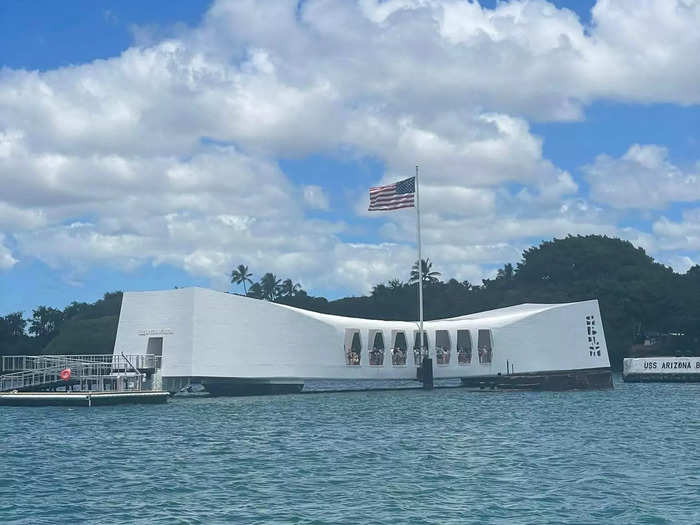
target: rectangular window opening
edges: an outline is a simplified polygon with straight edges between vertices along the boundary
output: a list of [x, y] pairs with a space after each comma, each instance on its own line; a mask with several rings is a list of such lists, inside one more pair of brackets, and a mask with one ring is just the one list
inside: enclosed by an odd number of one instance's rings
[[397, 366], [406, 366], [407, 347], [407, 343], [406, 336], [405, 332], [401, 331], [396, 331], [393, 333], [392, 354], [392, 365]]
[[451, 343], [449, 331], [445, 330], [436, 330], [435, 335], [435, 343], [436, 361], [438, 365], [448, 365], [450, 361], [451, 349]]
[[485, 329], [479, 329], [478, 332], [478, 349], [479, 363], [484, 364], [492, 364], [492, 337], [491, 330]]
[[380, 330], [370, 330], [369, 336], [369, 340], [371, 343], [369, 350], [369, 364], [372, 366], [383, 366], [384, 362], [385, 349], [383, 332]]
[[361, 362], [361, 353], [362, 347], [359, 329], [347, 329], [345, 335], [345, 361], [347, 366], [359, 366]]
[[458, 330], [457, 335], [457, 346], [458, 364], [463, 365], [467, 365], [471, 363], [472, 357], [472, 344], [470, 332], [469, 330]]

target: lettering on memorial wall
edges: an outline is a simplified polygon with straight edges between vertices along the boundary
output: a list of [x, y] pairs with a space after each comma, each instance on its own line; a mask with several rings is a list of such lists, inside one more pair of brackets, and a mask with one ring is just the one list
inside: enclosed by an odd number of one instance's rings
[[173, 334], [172, 329], [164, 328], [166, 329], [145, 329], [137, 331], [137, 335], [142, 336], [150, 336], [165, 335], [169, 335]]
[[586, 322], [588, 342], [589, 356], [594, 357], [601, 356], [600, 342], [597, 336], [598, 334], [595, 316], [591, 314], [586, 316]]

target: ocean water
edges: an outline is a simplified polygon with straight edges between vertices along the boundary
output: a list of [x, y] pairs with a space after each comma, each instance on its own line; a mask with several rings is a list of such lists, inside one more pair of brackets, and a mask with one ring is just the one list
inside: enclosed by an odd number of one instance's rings
[[700, 523], [700, 384], [624, 384], [617, 380], [614, 391], [545, 393], [527, 392], [477, 392], [455, 389], [356, 392], [237, 398], [173, 398], [167, 405], [78, 408], [0, 408], [0, 524], [99, 523], [528, 523]]

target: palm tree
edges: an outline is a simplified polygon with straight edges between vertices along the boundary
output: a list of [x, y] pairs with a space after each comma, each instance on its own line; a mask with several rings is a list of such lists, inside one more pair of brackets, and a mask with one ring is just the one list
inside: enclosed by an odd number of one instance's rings
[[231, 273], [231, 284], [243, 284], [244, 290], [244, 294], [247, 295], [246, 283], [252, 284], [252, 280], [250, 278], [253, 274], [248, 272], [248, 266], [241, 264]]
[[[429, 258], [422, 260], [422, 275], [424, 284], [430, 284], [439, 282], [438, 278], [441, 274], [440, 272], [432, 271], [432, 263]], [[409, 284], [414, 284], [418, 283], [419, 278], [418, 261], [416, 261], [412, 268], [410, 276]]]
[[246, 295], [253, 298], [259, 299], [263, 299], [263, 293], [262, 288], [259, 282], [257, 282], [252, 284]]
[[393, 279], [387, 282], [390, 289], [395, 290], [399, 289], [403, 287], [403, 283], [400, 279], [396, 278]]
[[269, 301], [273, 301], [276, 300], [280, 293], [281, 281], [273, 274], [268, 272], [261, 278], [259, 282], [262, 292], [263, 298]]
[[301, 286], [297, 283], [296, 284], [290, 279], [285, 279], [281, 284], [279, 288], [280, 294], [283, 296], [288, 297], [296, 295], [299, 290], [301, 290]]

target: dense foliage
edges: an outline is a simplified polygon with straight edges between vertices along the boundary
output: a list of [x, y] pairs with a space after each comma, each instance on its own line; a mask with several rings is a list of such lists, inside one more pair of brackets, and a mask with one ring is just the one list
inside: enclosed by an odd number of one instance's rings
[[104, 293], [103, 298], [92, 304], [73, 302], [62, 310], [44, 306], [40, 306], [33, 310], [33, 317], [28, 320], [24, 319], [21, 312], [12, 313], [0, 318], [0, 355], [47, 354], [76, 354], [111, 353], [113, 349], [121, 304], [122, 292]]
[[[664, 351], [689, 355], [700, 355], [700, 265], [682, 275], [655, 261], [642, 250], [625, 241], [601, 236], [571, 236], [543, 243], [525, 251], [521, 260], [514, 268], [510, 263], [498, 270], [496, 278], [484, 280], [480, 286], [451, 279], [443, 282], [429, 260], [423, 261], [425, 319], [449, 317], [528, 302], [549, 303], [599, 299], [611, 361], [616, 369], [620, 369], [622, 358], [634, 343], [638, 343], [648, 334], [676, 334], [664, 346]], [[63, 310], [41, 306], [36, 308], [31, 319], [25, 320], [20, 312], [0, 317], [0, 354], [62, 353], [111, 353], [114, 344], [122, 294], [114, 291], [93, 304], [74, 302]], [[246, 295], [320, 312], [340, 315], [391, 320], [415, 320], [417, 316], [417, 263], [404, 282], [397, 278], [376, 285], [370, 295], [332, 300], [310, 296], [290, 279], [281, 279], [268, 272], [254, 283], [246, 266], [240, 265], [231, 274], [232, 283], [242, 286]]]

